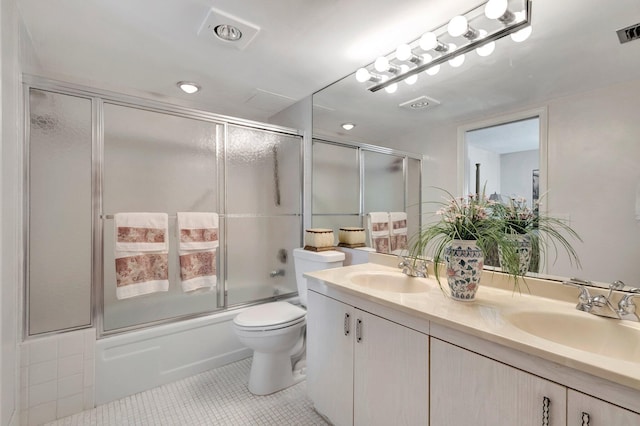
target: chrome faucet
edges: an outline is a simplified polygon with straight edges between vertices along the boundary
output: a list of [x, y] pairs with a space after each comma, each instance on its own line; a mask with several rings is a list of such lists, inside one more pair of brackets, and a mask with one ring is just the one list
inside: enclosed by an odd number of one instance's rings
[[580, 289], [579, 301], [575, 308], [599, 316], [610, 318], [630, 320], [640, 322], [640, 318], [636, 313], [636, 307], [632, 300], [636, 297], [640, 297], [640, 289], [636, 288], [630, 289], [630, 293], [626, 294], [618, 303], [617, 309], [612, 305], [611, 298], [614, 291], [624, 290], [625, 284], [621, 281], [616, 281], [609, 285], [609, 292], [606, 296], [602, 295], [591, 296], [588, 290], [585, 286], [593, 284], [591, 282], [572, 277], [571, 279], [562, 283], [565, 285], [576, 287]]
[[401, 260], [398, 265], [398, 268], [401, 268], [403, 273], [409, 276], [414, 277], [428, 278], [428, 263], [432, 261], [425, 259], [421, 259], [414, 257], [398, 256]]
[[637, 322], [640, 322], [640, 317], [636, 312], [636, 306], [632, 300], [636, 297], [640, 297], [640, 288], [631, 288], [629, 293], [624, 296], [618, 303], [618, 313], [622, 319], [625, 319]]

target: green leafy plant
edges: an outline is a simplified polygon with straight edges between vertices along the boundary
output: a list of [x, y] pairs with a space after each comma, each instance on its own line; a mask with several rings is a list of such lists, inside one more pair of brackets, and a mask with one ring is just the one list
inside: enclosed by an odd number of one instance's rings
[[[557, 258], [558, 252], [562, 250], [566, 252], [572, 265], [581, 266], [577, 253], [569, 240], [583, 241], [580, 237], [564, 220], [550, 216], [542, 214], [540, 208], [540, 201], [535, 202], [532, 208], [528, 206], [527, 199], [520, 197], [510, 197], [506, 201], [494, 204], [491, 209], [491, 216], [506, 235], [511, 236], [522, 235], [527, 237], [531, 242], [532, 250], [541, 254], [540, 258], [544, 259], [548, 248], [554, 252], [554, 262]], [[507, 249], [503, 253], [503, 258], [517, 258], [517, 253], [513, 251], [514, 246], [505, 247], [501, 249]], [[515, 265], [514, 259], [506, 260], [505, 265], [501, 265], [502, 269], [511, 274], [516, 272], [508, 269]]]
[[[466, 197], [455, 197], [446, 190], [437, 188], [445, 193], [445, 201], [435, 202], [440, 208], [435, 212], [436, 220], [422, 227], [418, 233], [411, 238], [409, 252], [412, 257], [425, 257], [430, 253], [434, 263], [434, 271], [438, 282], [440, 285], [440, 272], [445, 260], [445, 251], [453, 240], [475, 240], [478, 247], [485, 253], [488, 247], [494, 244], [504, 247], [506, 252], [515, 253], [512, 242], [507, 238], [502, 225], [493, 215], [492, 210], [495, 202], [488, 199], [484, 192], [477, 194], [471, 194]], [[507, 261], [517, 261], [516, 255], [507, 257]]]

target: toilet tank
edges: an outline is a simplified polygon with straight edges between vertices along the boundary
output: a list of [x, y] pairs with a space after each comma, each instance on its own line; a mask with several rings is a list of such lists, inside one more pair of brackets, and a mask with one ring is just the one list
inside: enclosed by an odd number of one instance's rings
[[300, 299], [300, 303], [304, 306], [307, 306], [307, 280], [303, 275], [304, 273], [333, 268], [342, 267], [345, 259], [345, 253], [332, 250], [317, 252], [297, 248], [293, 250], [295, 271], [296, 275], [296, 282]]

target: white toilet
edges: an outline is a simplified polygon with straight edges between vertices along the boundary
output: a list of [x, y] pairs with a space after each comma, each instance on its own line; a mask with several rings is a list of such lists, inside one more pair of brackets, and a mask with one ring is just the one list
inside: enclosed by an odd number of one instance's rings
[[[306, 310], [287, 302], [271, 302], [246, 309], [234, 318], [234, 329], [241, 343], [254, 351], [248, 387], [251, 393], [258, 395], [266, 395], [286, 388], [304, 379], [303, 368], [295, 368], [304, 365]], [[307, 283], [303, 273], [344, 266], [345, 255], [343, 252], [335, 251], [314, 252], [302, 249], [294, 249], [293, 252], [297, 286], [301, 305], [306, 308], [307, 298]]]

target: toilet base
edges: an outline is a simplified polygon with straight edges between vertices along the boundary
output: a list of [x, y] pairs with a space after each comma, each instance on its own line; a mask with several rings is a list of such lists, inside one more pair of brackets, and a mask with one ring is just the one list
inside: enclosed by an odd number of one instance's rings
[[282, 390], [300, 382], [305, 379], [305, 369], [303, 368], [294, 371], [292, 368], [291, 359], [287, 353], [279, 354], [254, 352], [251, 368], [248, 386], [249, 391], [255, 395], [267, 395]]

